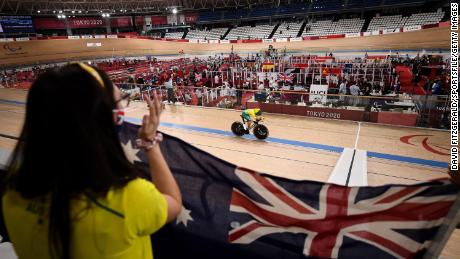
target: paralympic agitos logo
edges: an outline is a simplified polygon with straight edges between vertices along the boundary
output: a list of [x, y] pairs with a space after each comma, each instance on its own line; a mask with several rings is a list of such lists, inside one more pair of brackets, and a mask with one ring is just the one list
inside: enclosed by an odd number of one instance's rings
[[9, 43], [5, 43], [4, 45], [3, 43], [3, 48], [5, 51], [4, 50], [4, 55], [17, 55], [26, 54], [26, 51], [24, 51], [22, 46], [20, 46], [13, 44]]
[[450, 150], [446, 148], [439, 145], [429, 144], [428, 141], [430, 137], [433, 137], [433, 135], [407, 135], [409, 136], [404, 136], [400, 138], [400, 141], [406, 144], [410, 145], [415, 146], [411, 141], [412, 139], [417, 138], [421, 140], [421, 145], [425, 150], [435, 154], [447, 156], [451, 155], [447, 152]]
[[22, 47], [20, 46], [16, 46], [8, 44], [10, 43], [7, 43], [3, 44], [3, 49], [4, 49], [10, 52], [15, 53], [22, 50]]

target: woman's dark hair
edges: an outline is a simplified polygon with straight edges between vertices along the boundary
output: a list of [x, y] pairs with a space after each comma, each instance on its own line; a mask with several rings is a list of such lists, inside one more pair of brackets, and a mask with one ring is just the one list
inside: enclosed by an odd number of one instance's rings
[[78, 64], [70, 64], [61, 68], [50, 70], [39, 76], [28, 93], [24, 125], [18, 142], [14, 150], [5, 184], [7, 189], [16, 191], [25, 199], [49, 199], [50, 204], [49, 215], [49, 236], [50, 252], [52, 257], [68, 259], [70, 255], [71, 219], [70, 210], [70, 200], [86, 192], [100, 197], [105, 195], [111, 187], [122, 187], [139, 175], [124, 153], [118, 137], [112, 111], [116, 105], [113, 95], [114, 87], [107, 75], [102, 71], [95, 68], [104, 83], [103, 87], [95, 76], [86, 71]]

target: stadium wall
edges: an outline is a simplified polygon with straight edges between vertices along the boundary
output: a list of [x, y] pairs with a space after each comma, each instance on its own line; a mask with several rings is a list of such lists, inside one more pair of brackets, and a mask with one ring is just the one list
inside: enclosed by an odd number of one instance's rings
[[378, 35], [372, 36], [331, 38], [327, 39], [316, 37], [305, 38], [301, 41], [281, 42], [267, 42], [267, 41], [227, 43], [209, 43], [172, 41], [164, 39], [138, 38], [91, 38], [83, 36], [72, 39], [60, 37], [56, 39], [18, 39], [0, 42], [0, 66], [2, 67], [81, 59], [109, 58], [116, 56], [174, 55], [181, 53], [195, 55], [211, 55], [217, 53], [229, 53], [232, 48], [235, 53], [259, 52], [268, 49], [269, 45], [281, 50], [300, 52], [314, 52], [348, 50], [364, 51], [369, 50], [444, 49], [450, 49], [450, 27], [438, 27], [414, 31]]

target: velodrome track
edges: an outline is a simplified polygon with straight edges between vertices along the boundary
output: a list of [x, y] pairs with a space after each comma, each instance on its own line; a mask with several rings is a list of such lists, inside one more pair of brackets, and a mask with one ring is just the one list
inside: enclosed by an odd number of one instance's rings
[[[293, 179], [307, 179], [321, 181], [327, 181], [344, 148], [354, 148], [368, 150], [367, 162], [368, 170], [367, 178], [369, 185], [378, 185], [390, 183], [412, 183], [437, 178], [448, 177], [445, 173], [448, 157], [442, 154], [444, 149], [448, 147], [449, 132], [436, 130], [390, 126], [270, 114], [266, 115], [266, 124], [270, 130], [270, 137], [265, 141], [258, 141], [251, 137], [242, 138], [233, 136], [229, 129], [230, 124], [239, 118], [239, 111], [174, 105], [167, 105], [162, 118], [161, 131], [178, 137], [197, 147], [232, 163], [258, 171]], [[25, 100], [27, 92], [20, 90], [0, 89], [0, 134], [18, 136], [24, 116]], [[128, 109], [127, 120], [139, 124], [141, 116], [147, 112], [145, 103], [135, 102]], [[460, 240], [460, 231], [457, 229], [443, 252], [442, 258], [455, 258], [460, 252], [460, 248], [454, 244]], [[5, 154], [13, 149], [16, 141], [0, 137], [0, 153]], [[407, 144], [401, 137], [414, 135], [429, 135], [427, 143], [438, 153], [423, 146], [423, 137], [411, 137]]]
[[[58, 61], [104, 58], [126, 56], [165, 55], [177, 55], [182, 49], [185, 55], [211, 55], [231, 52], [232, 46], [235, 53], [258, 53], [269, 48], [269, 44], [280, 50], [285, 49], [289, 52], [304, 53], [321, 53], [339, 51], [393, 50], [448, 50], [450, 46], [450, 27], [440, 27], [410, 32], [353, 38], [310, 40], [297, 42], [253, 43], [219, 44], [210, 43], [200, 44], [155, 40], [126, 38], [120, 39], [83, 39], [37, 40], [13, 42], [3, 42], [0, 51], [0, 66], [6, 66], [42, 63]], [[87, 47], [87, 43], [101, 43], [102, 47]]]

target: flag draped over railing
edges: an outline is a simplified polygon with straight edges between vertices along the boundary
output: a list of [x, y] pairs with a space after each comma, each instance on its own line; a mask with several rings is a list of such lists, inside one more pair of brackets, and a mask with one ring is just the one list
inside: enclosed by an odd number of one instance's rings
[[[161, 149], [181, 189], [183, 200], [183, 208], [178, 218], [153, 236], [153, 248], [156, 259], [169, 258], [353, 258], [419, 258], [423, 256], [457, 196], [458, 188], [447, 179], [427, 182], [414, 185], [388, 185], [373, 187], [348, 187], [312, 181], [295, 181], [258, 173], [229, 163], [213, 156], [175, 137], [165, 135]], [[144, 152], [133, 148], [133, 144], [139, 127], [127, 123], [121, 132], [121, 139], [129, 158], [148, 175], [148, 168]]]

